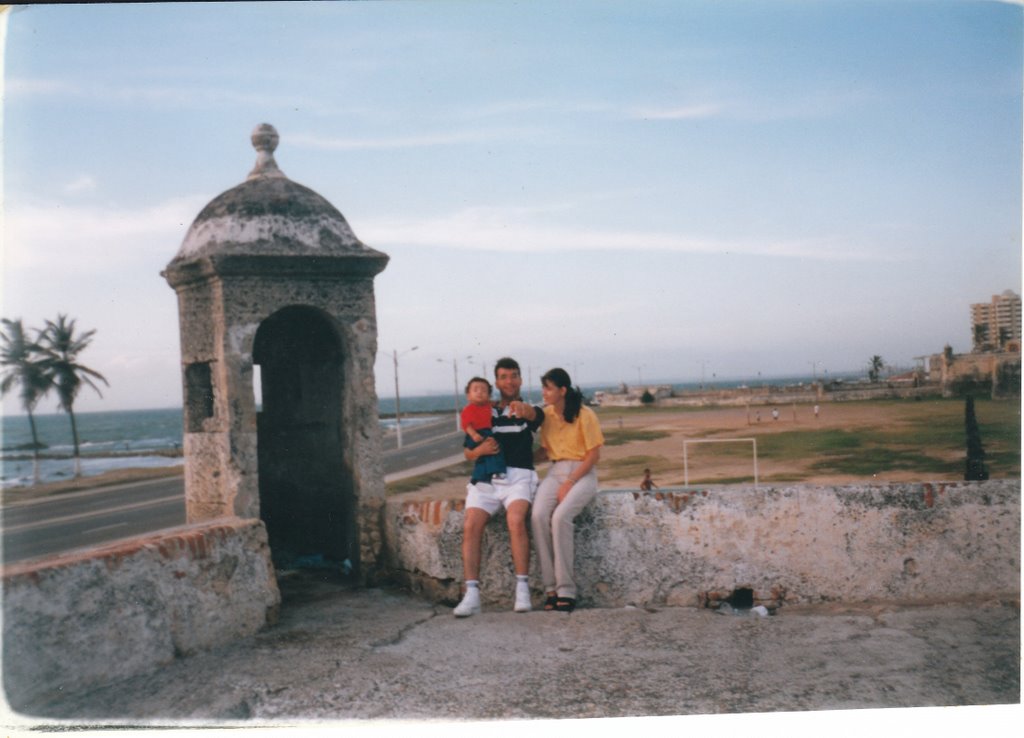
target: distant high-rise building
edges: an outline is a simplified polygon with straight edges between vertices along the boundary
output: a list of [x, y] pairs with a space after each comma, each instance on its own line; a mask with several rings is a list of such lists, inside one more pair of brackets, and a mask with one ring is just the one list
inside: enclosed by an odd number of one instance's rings
[[972, 340], [974, 352], [1001, 350], [1020, 351], [1021, 341], [1021, 297], [1009, 289], [1000, 294], [993, 296], [990, 303], [971, 304]]

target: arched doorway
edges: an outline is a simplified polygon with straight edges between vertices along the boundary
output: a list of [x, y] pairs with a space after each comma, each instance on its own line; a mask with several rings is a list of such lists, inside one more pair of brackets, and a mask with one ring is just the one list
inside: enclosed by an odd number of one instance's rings
[[353, 486], [350, 461], [346, 458], [346, 425], [342, 416], [343, 344], [329, 316], [311, 307], [294, 306], [279, 310], [261, 323], [254, 340], [253, 362], [261, 367], [262, 405], [257, 417], [260, 516], [266, 526], [275, 567], [290, 568], [320, 561], [356, 563]]

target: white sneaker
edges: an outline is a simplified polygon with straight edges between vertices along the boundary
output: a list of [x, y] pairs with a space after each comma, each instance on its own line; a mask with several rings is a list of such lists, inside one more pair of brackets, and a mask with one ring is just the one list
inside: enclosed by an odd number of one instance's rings
[[529, 612], [532, 608], [530, 593], [528, 583], [524, 582], [518, 582], [516, 588], [514, 610], [516, 612]]
[[481, 611], [481, 605], [479, 589], [474, 587], [470, 587], [466, 591], [463, 598], [453, 611], [454, 616], [459, 618], [468, 617], [474, 614], [479, 614]]

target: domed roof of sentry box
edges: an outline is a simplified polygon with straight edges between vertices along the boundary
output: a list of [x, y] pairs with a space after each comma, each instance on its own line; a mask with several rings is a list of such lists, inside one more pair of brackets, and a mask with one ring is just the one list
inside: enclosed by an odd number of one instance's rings
[[365, 245], [357, 238], [341, 213], [323, 197], [312, 190], [289, 179], [277, 166], [273, 155], [280, 139], [277, 132], [270, 124], [261, 124], [252, 132], [251, 141], [257, 152], [256, 164], [245, 181], [214, 198], [197, 216], [188, 231], [178, 253], [169, 266], [174, 267], [211, 257], [220, 262], [219, 257], [235, 256], [310, 257], [369, 257], [383, 268], [388, 256]]

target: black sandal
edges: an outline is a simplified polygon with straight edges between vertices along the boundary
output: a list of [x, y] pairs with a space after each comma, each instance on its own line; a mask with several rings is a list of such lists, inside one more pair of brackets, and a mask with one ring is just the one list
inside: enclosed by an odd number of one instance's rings
[[555, 604], [555, 610], [561, 612], [571, 612], [575, 609], [576, 601], [574, 598], [566, 597], [558, 597]]
[[557, 595], [549, 595], [545, 601], [543, 608], [546, 611], [554, 611], [557, 609], [557, 605], [558, 599]]

